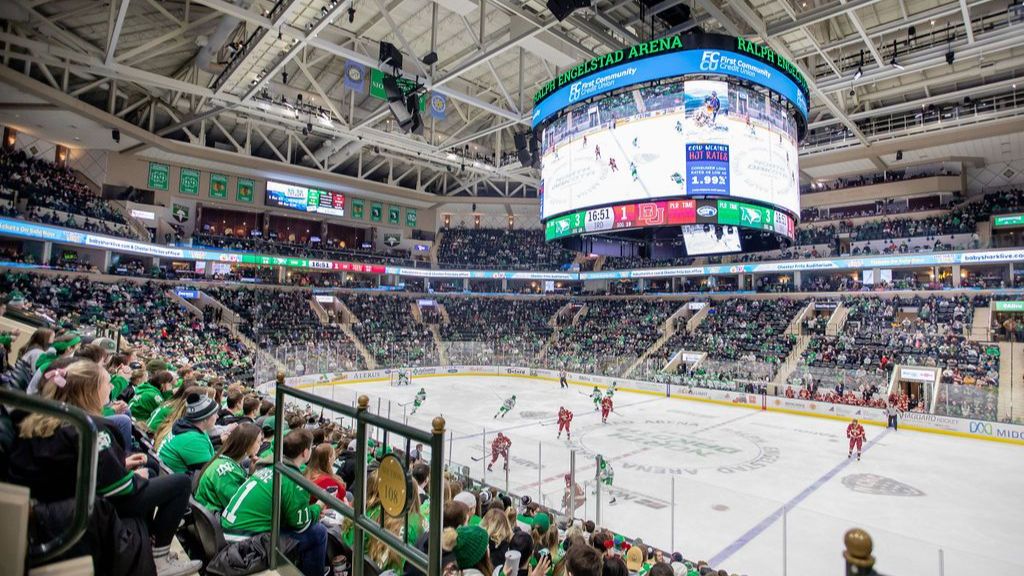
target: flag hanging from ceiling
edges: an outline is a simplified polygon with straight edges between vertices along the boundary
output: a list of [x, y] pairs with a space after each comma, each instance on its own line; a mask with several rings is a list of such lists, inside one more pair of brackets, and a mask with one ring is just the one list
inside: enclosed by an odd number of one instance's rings
[[345, 87], [359, 93], [363, 93], [366, 91], [367, 73], [366, 75], [367, 68], [363, 65], [357, 62], [351, 61], [347, 61], [344, 70], [344, 83]]
[[446, 113], [447, 101], [446, 97], [442, 94], [434, 92], [430, 96], [430, 115], [437, 119], [442, 120], [446, 119]]

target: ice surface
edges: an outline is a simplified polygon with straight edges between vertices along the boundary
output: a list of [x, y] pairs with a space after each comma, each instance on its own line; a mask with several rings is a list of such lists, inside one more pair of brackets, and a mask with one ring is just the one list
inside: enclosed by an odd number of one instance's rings
[[[410, 387], [390, 387], [386, 382], [316, 387], [314, 392], [350, 404], [361, 392], [371, 396], [371, 410], [425, 429], [439, 413], [447, 420], [452, 465], [468, 466], [472, 476], [504, 489], [507, 481], [499, 460], [492, 473], [483, 470], [490, 459], [489, 444], [499, 430], [512, 440], [508, 489], [560, 508], [571, 451], [576, 450], [576, 478], [586, 486], [587, 503], [575, 516], [596, 519], [595, 456], [600, 452], [615, 468], [614, 488], [602, 490], [600, 523], [656, 547], [680, 551], [690, 560], [706, 559], [731, 572], [758, 576], [842, 574], [842, 534], [851, 527], [863, 527], [873, 536], [879, 571], [893, 575], [1024, 574], [1024, 551], [1018, 539], [1024, 532], [1024, 494], [1019, 487], [1024, 468], [1024, 447], [910, 431], [888, 432], [867, 426], [867, 448], [861, 462], [847, 460], [845, 422], [720, 405], [619, 390], [615, 396], [616, 411], [604, 425], [589, 398], [590, 386], [574, 386], [562, 391], [556, 382], [526, 377], [444, 376], [417, 377]], [[572, 443], [556, 440], [556, 415], [562, 404], [575, 412]], [[493, 419], [503, 399], [516, 393], [518, 404], [504, 420]], [[408, 416], [413, 395], [423, 385], [429, 397], [416, 415]]]

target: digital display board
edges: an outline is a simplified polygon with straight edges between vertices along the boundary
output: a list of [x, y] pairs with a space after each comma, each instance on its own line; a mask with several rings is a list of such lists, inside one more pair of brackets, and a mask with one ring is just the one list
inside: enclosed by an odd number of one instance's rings
[[580, 211], [547, 220], [545, 237], [549, 241], [576, 235], [637, 228], [709, 224], [744, 227], [773, 232], [791, 239], [795, 237], [795, 222], [787, 213], [762, 206], [728, 200], [700, 199], [677, 200], [631, 203]]
[[701, 79], [640, 86], [567, 111], [544, 127], [542, 134], [541, 213], [544, 220], [563, 214], [627, 202], [665, 198], [719, 196], [755, 201], [799, 214], [798, 142], [796, 122], [781, 101], [765, 91], [722, 80]]
[[344, 206], [345, 198], [342, 193], [305, 187], [268, 180], [266, 188], [266, 206], [280, 207], [304, 212], [325, 214], [336, 216], [344, 216]]
[[692, 256], [733, 252], [741, 251], [741, 244], [739, 235], [735, 227], [729, 227], [704, 230], [703, 226], [692, 225], [682, 227], [682, 235], [686, 247], [687, 255]]

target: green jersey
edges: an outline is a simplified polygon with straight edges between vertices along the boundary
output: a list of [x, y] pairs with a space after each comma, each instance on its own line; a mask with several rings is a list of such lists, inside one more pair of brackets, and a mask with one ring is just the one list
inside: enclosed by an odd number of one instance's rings
[[219, 512], [225, 508], [240, 486], [246, 481], [247, 475], [244, 469], [232, 459], [222, 455], [208, 465], [200, 479], [195, 494], [195, 499], [211, 512]]
[[[228, 535], [245, 536], [268, 532], [271, 528], [273, 477], [273, 467], [266, 467], [257, 471], [246, 481], [242, 484], [224, 509], [221, 520], [222, 527]], [[309, 494], [291, 479], [282, 475], [280, 480], [281, 486], [281, 520], [283, 529], [302, 532], [320, 519], [320, 504], [309, 504]], [[296, 470], [291, 464], [285, 464]]]
[[199, 470], [214, 457], [215, 451], [208, 435], [189, 424], [183, 424], [183, 420], [174, 423], [171, 433], [165, 438], [158, 451], [158, 458], [170, 469], [176, 473], [184, 473]]
[[129, 405], [132, 417], [137, 421], [146, 421], [165, 399], [170, 396], [169, 391], [166, 395], [150, 383], [146, 382], [136, 388], [136, 392]]
[[129, 381], [120, 375], [113, 375], [110, 380], [112, 388], [110, 397], [110, 401], [114, 401], [129, 387]]
[[169, 402], [165, 402], [152, 412], [146, 423], [147, 426], [150, 431], [155, 433], [171, 412], [172, 408], [172, 404]]

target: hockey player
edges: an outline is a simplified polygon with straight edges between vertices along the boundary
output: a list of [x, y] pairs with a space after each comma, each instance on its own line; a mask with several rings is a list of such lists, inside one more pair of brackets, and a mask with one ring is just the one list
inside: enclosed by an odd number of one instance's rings
[[601, 158], [600, 146], [596, 144], [595, 145], [595, 154], [596, 160], [600, 160]]
[[492, 441], [491, 448], [491, 461], [487, 468], [488, 471], [492, 471], [493, 464], [495, 463], [500, 455], [504, 460], [504, 470], [508, 471], [508, 463], [509, 449], [511, 445], [511, 440], [501, 432], [499, 432], [496, 438]]
[[[610, 488], [613, 484], [614, 478], [614, 471], [611, 464], [599, 454], [597, 457], [597, 464], [598, 482]], [[613, 496], [608, 503], [613, 504], [617, 501]]]
[[583, 147], [585, 149], [587, 145], [587, 137], [585, 134], [582, 141]]
[[632, 145], [634, 148], [638, 147], [638, 137], [634, 137], [634, 138], [632, 141]]
[[618, 168], [615, 159], [610, 157], [609, 160], [609, 167], [612, 172], [617, 172]]
[[683, 126], [681, 122], [682, 121], [677, 120], [675, 124], [675, 129], [677, 133], [682, 134], [683, 132]]
[[570, 427], [573, 416], [572, 412], [564, 407], [560, 407], [558, 418], [558, 436], [559, 440], [563, 430], [567, 433], [567, 440], [571, 440], [571, 432]]
[[426, 399], [426, 395], [425, 388], [421, 388], [414, 398], [413, 403], [413, 408], [409, 415], [415, 414], [418, 409]]
[[613, 381], [612, 383], [606, 391], [605, 395], [608, 397], [612, 397], [616, 391], [617, 389], [617, 382]]
[[611, 395], [606, 395], [601, 401], [601, 409], [602, 423], [606, 423], [608, 417], [610, 413], [613, 409], [613, 401]]
[[630, 171], [633, 181], [637, 181], [638, 179], [637, 167], [636, 167], [635, 163], [631, 162], [630, 163]]
[[856, 446], [857, 460], [861, 460], [861, 454], [863, 442], [865, 438], [865, 431], [862, 425], [857, 422], [859, 421], [855, 418], [847, 427], [846, 434], [849, 440], [849, 447], [848, 458], [852, 457], [853, 451]]
[[594, 406], [594, 410], [595, 412], [600, 409], [600, 405], [603, 395], [599, 388], [595, 385], [592, 391], [591, 396]]
[[501, 406], [498, 411], [494, 416], [495, 420], [499, 416], [503, 417], [509, 412], [513, 409], [516, 403], [516, 396], [512, 395], [511, 397], [506, 399]]
[[559, 377], [560, 389], [564, 389], [568, 388], [567, 375], [566, 371], [563, 368], [559, 373]]

